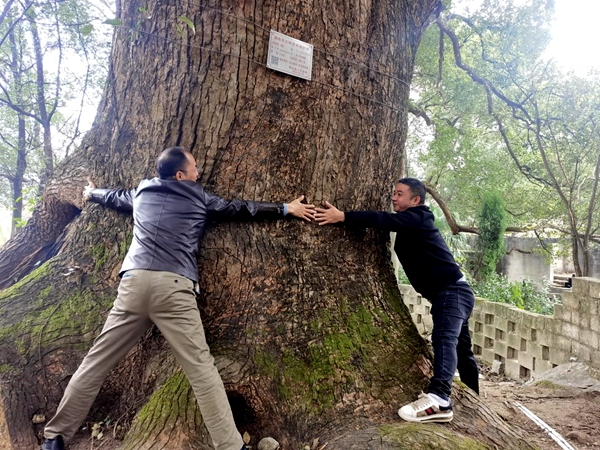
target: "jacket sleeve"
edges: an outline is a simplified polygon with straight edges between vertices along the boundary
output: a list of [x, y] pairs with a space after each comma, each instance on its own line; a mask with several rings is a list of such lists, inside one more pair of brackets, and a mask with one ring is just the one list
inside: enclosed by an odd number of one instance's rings
[[133, 199], [136, 193], [136, 189], [128, 190], [104, 189], [94, 189], [90, 191], [90, 201], [91, 201], [116, 210], [129, 212], [133, 211]]
[[419, 228], [423, 220], [420, 215], [410, 211], [410, 210], [397, 213], [382, 212], [374, 211], [349, 211], [345, 212], [345, 217], [344, 224], [348, 226], [368, 228], [374, 228], [389, 231], [399, 231], [408, 228]]
[[230, 219], [239, 220], [262, 219], [276, 219], [284, 217], [283, 210], [284, 212], [283, 203], [272, 203], [237, 200], [227, 200], [223, 198], [205, 191], [205, 202], [209, 216], [213, 220], [219, 220]]

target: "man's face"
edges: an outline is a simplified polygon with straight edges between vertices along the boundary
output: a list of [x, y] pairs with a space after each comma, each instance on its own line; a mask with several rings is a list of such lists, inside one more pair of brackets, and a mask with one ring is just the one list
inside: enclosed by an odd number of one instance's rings
[[176, 173], [176, 180], [183, 180], [196, 181], [199, 175], [198, 169], [196, 165], [196, 161], [191, 153], [186, 153], [186, 162], [185, 166]]
[[417, 206], [420, 202], [420, 196], [414, 196], [408, 186], [399, 182], [394, 189], [392, 201], [394, 212], [401, 212], [411, 207]]

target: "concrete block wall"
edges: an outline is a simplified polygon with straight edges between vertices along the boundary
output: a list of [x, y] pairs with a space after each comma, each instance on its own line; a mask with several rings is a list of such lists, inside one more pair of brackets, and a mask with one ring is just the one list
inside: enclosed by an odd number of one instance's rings
[[[477, 298], [475, 307], [470, 320], [470, 327], [474, 352], [476, 356], [489, 363], [497, 359], [504, 363], [506, 373], [513, 378], [528, 379], [562, 363], [569, 362], [572, 357], [590, 366], [600, 369], [600, 279], [586, 278], [574, 278], [572, 292], [564, 292], [562, 304], [555, 306], [554, 316], [545, 316], [524, 311], [513, 306]], [[433, 324], [430, 313], [431, 304], [423, 298], [409, 285], [400, 285], [403, 298], [420, 333], [431, 333]]]

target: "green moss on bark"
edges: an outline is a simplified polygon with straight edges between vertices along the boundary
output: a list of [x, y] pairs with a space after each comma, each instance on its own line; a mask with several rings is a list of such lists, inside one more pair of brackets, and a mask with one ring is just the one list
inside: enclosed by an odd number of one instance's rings
[[433, 424], [423, 424], [403, 423], [395, 425], [388, 425], [381, 427], [381, 435], [383, 440], [393, 443], [398, 445], [397, 449], [430, 450], [489, 450], [489, 447], [481, 443], [470, 438], [459, 435], [452, 429]]
[[[52, 289], [52, 285], [40, 292], [35, 309], [26, 315], [18, 322], [0, 329], [0, 341], [12, 341], [17, 352], [22, 355], [27, 355], [40, 347], [45, 347], [61, 340], [60, 346], [69, 344], [64, 341], [64, 337], [90, 335], [90, 340], [98, 332], [102, 322], [101, 318], [112, 305], [113, 297], [102, 297], [98, 298], [91, 292], [84, 290], [71, 294], [65, 300], [60, 300], [54, 305], [44, 305], [44, 300], [48, 298]], [[69, 347], [84, 350], [90, 346], [88, 340], [69, 345]]]
[[[173, 375], [153, 394], [145, 405], [138, 413], [124, 441], [123, 450], [137, 450], [143, 442], [146, 447], [153, 442], [160, 442], [162, 435], [169, 436], [169, 442], [179, 448], [186, 448], [189, 443], [197, 439], [198, 434], [203, 431], [201, 415], [188, 380], [183, 372], [178, 372]], [[179, 438], [172, 435], [178, 433]]]
[[[384, 401], [389, 401], [388, 395], [389, 388], [397, 387], [399, 377], [398, 368], [410, 366], [415, 355], [411, 352], [404, 353], [390, 335], [386, 324], [390, 322], [390, 317], [381, 310], [371, 313], [362, 305], [355, 311], [351, 311], [346, 302], [341, 302], [340, 314], [333, 314], [328, 311], [324, 312], [310, 324], [311, 334], [316, 337], [308, 345], [307, 351], [299, 351], [287, 349], [270, 351], [266, 350], [257, 351], [254, 356], [254, 361], [263, 374], [273, 379], [282, 400], [292, 403], [304, 413], [318, 415], [338, 402], [345, 392], [350, 392], [362, 385], [359, 390], [366, 388], [376, 397]], [[406, 384], [415, 381], [405, 379]], [[401, 397], [395, 401], [404, 401]]]
[[0, 294], [0, 306], [4, 303], [16, 296], [20, 294], [23, 289], [28, 285], [37, 281], [38, 280], [51, 274], [52, 268], [50, 262], [46, 262], [39, 267], [33, 271], [28, 275], [13, 285], [3, 290]]

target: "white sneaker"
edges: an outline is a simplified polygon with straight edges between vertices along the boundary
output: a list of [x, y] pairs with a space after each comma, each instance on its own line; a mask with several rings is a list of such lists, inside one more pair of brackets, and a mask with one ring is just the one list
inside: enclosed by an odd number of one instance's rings
[[453, 415], [451, 402], [447, 407], [443, 407], [427, 394], [423, 393], [419, 395], [418, 400], [408, 404], [399, 409], [398, 413], [401, 418], [410, 422], [451, 422]]

